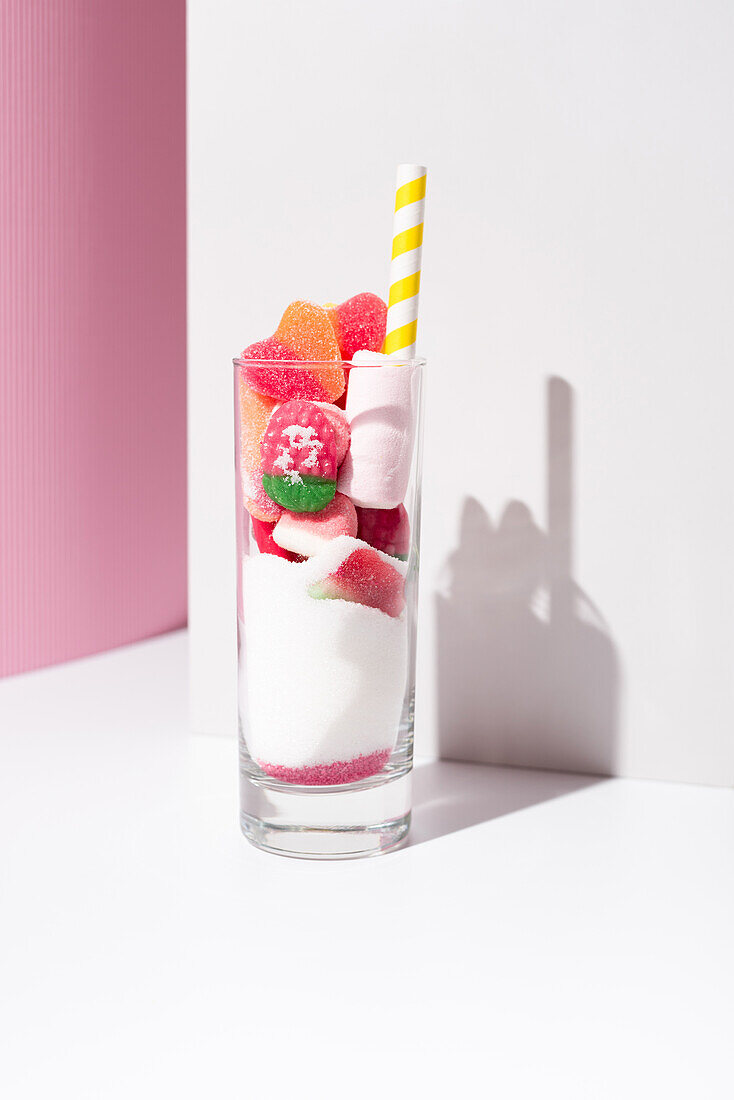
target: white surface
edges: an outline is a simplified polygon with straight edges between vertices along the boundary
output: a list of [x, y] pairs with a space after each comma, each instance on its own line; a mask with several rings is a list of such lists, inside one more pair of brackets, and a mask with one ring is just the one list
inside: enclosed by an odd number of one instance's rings
[[[734, 517], [729, 503], [734, 455], [731, 303], [734, 290], [732, 97], [734, 8], [714, 0], [611, 0], [540, 5], [529, 0], [375, 0], [371, 3], [189, 0], [189, 190], [192, 642], [195, 728], [234, 730], [234, 573], [229, 359], [248, 342], [272, 331], [288, 299], [342, 300], [356, 291], [387, 288], [394, 165], [413, 156], [429, 164], [419, 349], [428, 359], [422, 620], [418, 702], [420, 748], [457, 756], [726, 784], [734, 784]], [[460, 533], [463, 540], [450, 604], [440, 601]], [[531, 598], [544, 577], [554, 599]], [[563, 378], [548, 406], [547, 377]]]
[[731, 865], [734, 793], [710, 788], [589, 778], [457, 764], [425, 764], [417, 769], [413, 846], [386, 858], [343, 864], [312, 864], [263, 855], [246, 845], [237, 828], [235, 744], [231, 741], [185, 734], [185, 636], [178, 635], [91, 660], [0, 683], [0, 967], [0, 1093], [13, 1100], [51, 1096], [73, 1100], [189, 1098], [475, 1097], [646, 1100], [650, 1097], [730, 1099], [734, 1082], [731, 1059], [734, 899]]

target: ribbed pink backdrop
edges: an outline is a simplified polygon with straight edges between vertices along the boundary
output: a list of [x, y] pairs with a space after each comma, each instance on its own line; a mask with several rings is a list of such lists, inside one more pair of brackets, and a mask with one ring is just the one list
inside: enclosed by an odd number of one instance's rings
[[185, 321], [185, 3], [181, 0], [0, 0], [0, 676], [99, 651], [183, 625], [186, 616]]

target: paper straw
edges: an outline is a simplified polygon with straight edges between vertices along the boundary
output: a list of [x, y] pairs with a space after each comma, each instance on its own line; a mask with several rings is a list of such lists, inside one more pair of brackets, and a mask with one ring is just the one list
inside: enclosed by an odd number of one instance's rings
[[426, 181], [427, 170], [424, 166], [404, 164], [398, 166], [396, 192], [386, 336], [384, 346], [384, 353], [398, 355], [402, 358], [412, 358], [415, 353], [420, 282]]

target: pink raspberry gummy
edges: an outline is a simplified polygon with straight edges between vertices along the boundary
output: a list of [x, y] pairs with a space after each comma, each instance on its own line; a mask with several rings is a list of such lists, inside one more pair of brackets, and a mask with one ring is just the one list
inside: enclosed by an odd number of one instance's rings
[[337, 537], [344, 536], [355, 537], [357, 532], [357, 516], [355, 508], [349, 498], [337, 492], [333, 500], [320, 511], [313, 513], [298, 513], [284, 512], [273, 530], [272, 537], [275, 543], [284, 550], [307, 557], [316, 554], [328, 542]]
[[342, 360], [350, 361], [355, 352], [362, 350], [380, 352], [384, 341], [386, 329], [387, 306], [383, 300], [373, 293], [363, 292], [336, 306], [328, 306], [328, 311], [339, 345]]
[[386, 554], [404, 561], [408, 558], [410, 546], [410, 526], [406, 508], [401, 504], [391, 509], [364, 508], [360, 507], [356, 508], [358, 520], [358, 538]]
[[338, 364], [341, 357], [337, 340], [327, 311], [317, 304], [306, 301], [294, 301], [287, 307], [274, 336], [249, 346], [242, 353], [241, 360], [268, 360], [286, 362], [310, 361], [324, 363], [334, 363], [334, 367], [271, 367], [256, 363], [250, 366], [243, 362], [242, 371], [247, 383], [260, 393], [280, 401], [295, 399], [306, 399], [316, 401], [333, 401], [342, 394], [345, 384], [344, 369]]
[[404, 594], [404, 579], [401, 573], [382, 558], [374, 548], [365, 547], [356, 549], [345, 558], [334, 571], [322, 579], [314, 582], [308, 587], [308, 594], [316, 599], [339, 599], [378, 609], [391, 617], [398, 618], [405, 607]]
[[262, 484], [267, 496], [291, 512], [318, 512], [332, 500], [336, 491], [336, 442], [334, 430], [326, 416], [312, 401], [294, 400], [281, 405], [271, 416], [261, 447], [263, 466]]

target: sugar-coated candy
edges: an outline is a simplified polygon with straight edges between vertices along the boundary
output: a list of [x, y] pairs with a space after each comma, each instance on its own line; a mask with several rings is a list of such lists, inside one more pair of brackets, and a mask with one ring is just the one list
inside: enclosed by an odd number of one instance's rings
[[328, 313], [323, 307], [309, 301], [295, 301], [287, 307], [274, 336], [249, 346], [241, 354], [243, 375], [250, 386], [265, 395], [280, 401], [303, 399], [318, 401], [333, 401], [342, 394], [345, 384], [344, 369], [340, 366], [315, 368], [292, 366], [287, 367], [267, 366], [255, 362], [248, 366], [247, 360], [261, 360], [289, 362], [309, 361], [314, 362], [338, 362], [341, 358], [338, 344]]
[[334, 402], [334, 406], [344, 411], [346, 410], [346, 402], [348, 390], [348, 376], [349, 372], [345, 370], [345, 389], [338, 399]]
[[356, 537], [357, 531], [357, 514], [354, 506], [349, 499], [342, 494], [336, 493], [332, 501], [321, 510], [314, 513], [304, 512], [300, 513], [284, 512], [275, 526], [272, 535], [274, 542], [285, 551], [290, 551], [304, 557], [310, 557], [323, 549], [326, 543], [340, 536]]
[[265, 493], [262, 483], [262, 463], [261, 444], [276, 403], [273, 399], [257, 393], [248, 386], [244, 378], [240, 377], [239, 393], [240, 413], [239, 425], [240, 429], [240, 452], [239, 456], [241, 480], [244, 505], [253, 517], [265, 522], [276, 521], [283, 509]]
[[259, 468], [262, 460], [261, 445], [269, 422], [276, 405], [276, 401], [255, 391], [247, 385], [245, 379], [241, 377], [239, 389], [240, 407], [240, 462], [244, 468], [254, 471]]
[[283, 507], [266, 494], [262, 481], [262, 473], [256, 478], [244, 470], [242, 474], [243, 504], [253, 519], [257, 518], [263, 522], [274, 523], [282, 513]]
[[389, 357], [362, 351], [355, 354], [349, 376], [346, 410], [351, 429], [351, 444], [339, 473], [339, 490], [350, 496], [354, 504], [361, 507], [393, 509], [404, 500], [409, 479], [415, 431], [415, 411], [417, 400], [417, 375], [409, 365], [397, 365]]
[[374, 548], [365, 546], [354, 550], [338, 564], [336, 568], [323, 577], [313, 581], [308, 588], [308, 594], [316, 599], [331, 599], [352, 602], [377, 609], [394, 618], [399, 617], [405, 605], [404, 596], [404, 576], [385, 560]]
[[357, 538], [386, 554], [404, 561], [408, 558], [410, 546], [410, 527], [408, 515], [404, 506], [400, 504], [394, 509], [357, 508], [358, 527]]
[[383, 300], [373, 293], [365, 292], [356, 295], [339, 305], [328, 305], [328, 311], [339, 345], [342, 360], [350, 361], [355, 353], [362, 350], [380, 352], [385, 338], [386, 328], [387, 306]]
[[[318, 304], [305, 300], [296, 300], [287, 307], [275, 332], [275, 338], [291, 350], [296, 359], [317, 362], [337, 361], [341, 359], [338, 343], [327, 311]], [[343, 374], [340, 385], [332, 396], [338, 396], [343, 386]]]
[[270, 554], [294, 562], [303, 560], [303, 556], [289, 551], [279, 545], [274, 539], [273, 534], [276, 524], [259, 520], [251, 516], [251, 523], [253, 535], [256, 544], [261, 553]]
[[292, 358], [292, 352], [274, 336], [272, 336], [251, 345], [242, 352], [241, 359], [246, 360], [259, 360], [289, 362]]
[[348, 418], [345, 411], [332, 404], [324, 402], [317, 402], [318, 406], [330, 422], [335, 433], [337, 456], [337, 466], [341, 465], [346, 455], [350, 443], [351, 431]]
[[270, 418], [261, 446], [263, 465], [262, 484], [268, 496], [283, 507], [293, 512], [319, 512], [333, 499], [336, 489], [336, 442], [334, 430], [326, 416], [312, 401], [292, 400], [277, 408]]

